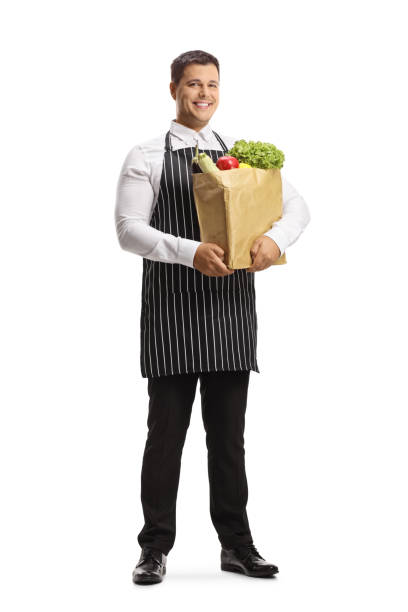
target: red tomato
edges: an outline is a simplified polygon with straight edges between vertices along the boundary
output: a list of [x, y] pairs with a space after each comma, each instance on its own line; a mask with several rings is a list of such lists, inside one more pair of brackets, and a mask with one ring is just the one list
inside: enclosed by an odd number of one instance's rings
[[239, 162], [235, 157], [231, 156], [223, 156], [217, 159], [216, 165], [219, 170], [226, 170], [236, 168], [240, 167], [239, 166]]

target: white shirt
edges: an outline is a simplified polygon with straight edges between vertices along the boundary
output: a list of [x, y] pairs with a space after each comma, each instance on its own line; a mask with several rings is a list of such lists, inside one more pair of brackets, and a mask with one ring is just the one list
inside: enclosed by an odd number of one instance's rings
[[[195, 252], [202, 242], [162, 232], [155, 228], [148, 226], [158, 197], [164, 156], [165, 134], [158, 137], [143, 142], [133, 147], [127, 155], [122, 167], [117, 186], [115, 213], [116, 230], [120, 246], [125, 250], [155, 261], [181, 264], [194, 268], [193, 263]], [[296, 241], [310, 220], [310, 213], [307, 204], [294, 188], [284, 177], [281, 170], [282, 183], [283, 215], [265, 235], [273, 239], [283, 254], [288, 247]], [[197, 142], [200, 149], [210, 149], [223, 150], [213, 133], [209, 123], [199, 132], [172, 120], [170, 126], [170, 137], [173, 150], [188, 147], [195, 147]], [[239, 139], [219, 134], [229, 150]]]

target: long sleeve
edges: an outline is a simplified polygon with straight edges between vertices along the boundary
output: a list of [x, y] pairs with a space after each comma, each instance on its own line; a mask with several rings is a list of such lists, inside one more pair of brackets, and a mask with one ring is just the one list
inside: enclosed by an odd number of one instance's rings
[[121, 247], [125, 250], [155, 261], [182, 264], [193, 268], [194, 255], [201, 242], [180, 237], [157, 230], [149, 225], [152, 213], [154, 198], [154, 192], [150, 179], [150, 172], [142, 151], [139, 146], [135, 146], [128, 155], [122, 167], [117, 186], [115, 214], [115, 221], [117, 236]]
[[272, 228], [264, 234], [274, 240], [278, 246], [282, 255], [288, 247], [296, 241], [304, 230], [310, 221], [311, 217], [309, 209], [305, 201], [296, 190], [286, 179], [282, 177], [282, 197], [283, 213], [281, 219], [274, 223]]

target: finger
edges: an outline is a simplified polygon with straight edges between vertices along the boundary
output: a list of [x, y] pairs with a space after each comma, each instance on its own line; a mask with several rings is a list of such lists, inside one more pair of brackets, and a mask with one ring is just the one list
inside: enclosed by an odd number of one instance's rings
[[217, 269], [217, 273], [222, 274], [230, 274], [234, 272], [234, 270], [230, 270], [225, 264], [220, 261], [217, 265], [216, 267]]
[[256, 256], [260, 247], [260, 243], [254, 243], [250, 251], [250, 252], [253, 257], [257, 257]]
[[264, 261], [263, 262], [263, 258], [260, 253], [259, 255], [255, 257], [252, 263], [252, 264], [247, 270], [251, 272], [255, 272], [263, 269]]
[[215, 253], [219, 258], [223, 258], [225, 253], [223, 249], [217, 245], [216, 244], [213, 250]]

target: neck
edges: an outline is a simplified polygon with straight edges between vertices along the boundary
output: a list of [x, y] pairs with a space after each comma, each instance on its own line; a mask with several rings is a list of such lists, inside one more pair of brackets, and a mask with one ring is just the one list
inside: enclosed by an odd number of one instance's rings
[[208, 125], [208, 121], [205, 123], [198, 124], [194, 119], [186, 119], [179, 116], [178, 116], [174, 121], [198, 132]]

